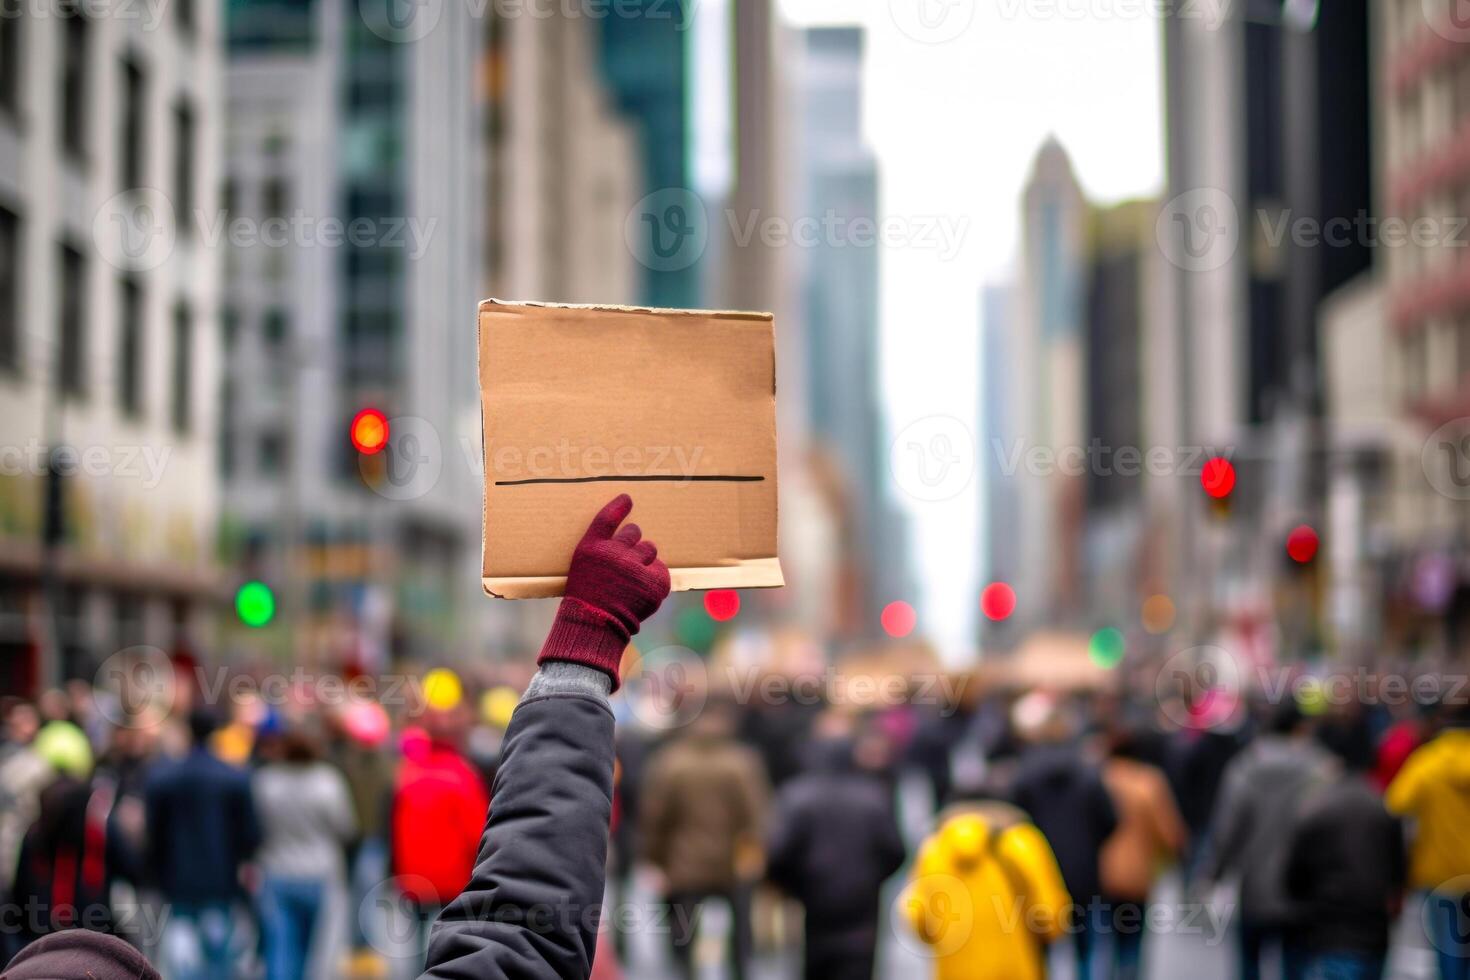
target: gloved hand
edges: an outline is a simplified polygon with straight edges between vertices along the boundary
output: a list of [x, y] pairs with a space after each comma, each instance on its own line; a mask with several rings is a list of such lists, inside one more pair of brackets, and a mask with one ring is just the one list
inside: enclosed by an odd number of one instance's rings
[[614, 692], [619, 686], [619, 663], [632, 635], [637, 634], [640, 624], [656, 611], [671, 589], [668, 569], [658, 558], [654, 542], [641, 540], [641, 529], [631, 522], [618, 529], [633, 507], [632, 499], [624, 493], [611, 501], [596, 515], [573, 553], [564, 596], [537, 662], [564, 661], [591, 667], [609, 675]]

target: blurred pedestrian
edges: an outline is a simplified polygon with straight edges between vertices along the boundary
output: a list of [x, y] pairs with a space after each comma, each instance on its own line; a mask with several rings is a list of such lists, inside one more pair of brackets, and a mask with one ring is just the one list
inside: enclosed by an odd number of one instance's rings
[[732, 705], [712, 698], [682, 734], [664, 746], [652, 760], [641, 800], [640, 829], [645, 858], [659, 871], [670, 910], [671, 943], [677, 967], [684, 978], [694, 976], [692, 953], [702, 906], [713, 897], [726, 901], [732, 912], [732, 940], [729, 956], [736, 980], [745, 976], [752, 949], [750, 885], [758, 875], [770, 793], [763, 765], [755, 753], [735, 740]]
[[1285, 870], [1287, 894], [1299, 907], [1298, 935], [1305, 955], [1304, 974], [1310, 980], [1378, 980], [1383, 976], [1389, 947], [1391, 925], [1401, 909], [1406, 866], [1402, 826], [1386, 810], [1382, 800], [1369, 784], [1367, 772], [1373, 757], [1360, 752], [1349, 742], [1339, 754], [1345, 768], [1336, 780], [1309, 793], [1289, 829]]
[[1432, 708], [1414, 703], [1400, 711], [1379, 739], [1376, 749], [1372, 783], [1380, 793], [1384, 793], [1412, 754], [1422, 745], [1428, 733]]
[[1213, 728], [1201, 729], [1186, 729], [1177, 732], [1173, 755], [1174, 762], [1169, 771], [1190, 842], [1185, 864], [1186, 878], [1193, 878], [1200, 866], [1209, 837], [1210, 823], [1215, 813], [1225, 772], [1247, 740], [1240, 731]]
[[954, 803], [939, 814], [939, 829], [923, 843], [915, 860], [912, 878], [899, 901], [909, 923], [933, 959], [935, 980], [1043, 980], [1047, 975], [1046, 948], [1067, 930], [1072, 902], [1052, 851], [1043, 834], [1018, 808], [990, 798]]
[[1278, 962], [1283, 980], [1296, 980], [1302, 976], [1303, 956], [1292, 903], [1285, 890], [1285, 869], [1293, 817], [1305, 796], [1336, 778], [1337, 762], [1313, 739], [1310, 720], [1290, 697], [1272, 709], [1265, 731], [1235, 758], [1226, 772], [1211, 833], [1211, 857], [1202, 872], [1208, 881], [1238, 875], [1240, 882], [1239, 968], [1242, 980], [1256, 980], [1268, 959]]
[[413, 949], [409, 958], [416, 971], [424, 960], [430, 926], [442, 907], [460, 893], [471, 878], [490, 800], [480, 776], [460, 750], [465, 724], [459, 704], [425, 711], [421, 729], [410, 734], [405, 743], [394, 793], [390, 820], [391, 866], [395, 884], [411, 918]]
[[1385, 803], [1390, 811], [1413, 821], [1414, 831], [1410, 849], [1409, 880], [1413, 888], [1426, 891], [1427, 915], [1442, 980], [1467, 980], [1470, 976], [1470, 939], [1467, 935], [1465, 909], [1470, 906], [1470, 705], [1461, 704], [1445, 709], [1443, 732], [1411, 754], [1386, 792]]
[[341, 737], [335, 745], [335, 760], [347, 781], [356, 819], [357, 833], [348, 854], [348, 872], [352, 895], [350, 933], [356, 964], [364, 968], [372, 957], [370, 948], [380, 937], [369, 935], [367, 926], [377, 924], [362, 914], [373, 889], [387, 878], [389, 861], [388, 839], [397, 759], [389, 743], [390, 723], [381, 705], [369, 701], [351, 704], [343, 713]]
[[27, 940], [61, 929], [82, 928], [105, 932], [113, 931], [117, 921], [110, 901], [116, 879], [136, 877], [139, 863], [114, 817], [116, 787], [108, 777], [94, 777], [91, 749], [84, 732], [68, 721], [49, 722], [36, 737], [36, 750], [58, 775], [41, 793], [38, 817], [23, 840], [12, 893], [20, 915], [20, 935]]
[[804, 976], [810, 980], [865, 980], [872, 977], [879, 929], [880, 893], [883, 883], [902, 866], [905, 853], [892, 803], [884, 782], [859, 763], [857, 748], [848, 736], [828, 737], [810, 746], [811, 758], [806, 771], [788, 781], [777, 794], [767, 846], [768, 877], [805, 908]]
[[1100, 864], [1101, 847], [1117, 827], [1117, 815], [1111, 798], [1101, 778], [1100, 767], [1085, 756], [1076, 741], [1075, 717], [1052, 697], [1034, 693], [1017, 702], [1012, 714], [1015, 731], [1028, 745], [1019, 759], [1012, 796], [1015, 803], [1030, 816], [1054, 853], [1073, 903], [1072, 920], [1067, 926], [1073, 942], [1078, 980], [1089, 980], [1094, 975], [1097, 938], [1107, 926], [1101, 893]]
[[1187, 843], [1187, 832], [1170, 787], [1162, 771], [1139, 757], [1150, 750], [1138, 729], [1125, 729], [1110, 737], [1108, 758], [1103, 768], [1103, 779], [1118, 815], [1118, 827], [1104, 843], [1100, 857], [1100, 878], [1102, 893], [1111, 916], [1112, 977], [1116, 980], [1133, 980], [1140, 976], [1143, 933], [1147, 903], [1162, 868], [1179, 857]]
[[263, 764], [255, 772], [251, 784], [262, 832], [257, 861], [261, 876], [257, 898], [264, 947], [266, 980], [301, 980], [307, 975], [315, 941], [321, 944], [316, 962], [335, 965], [338, 943], [322, 938], [320, 927], [327, 918], [328, 902], [340, 898], [345, 886], [344, 848], [357, 827], [346, 781], [337, 769], [323, 761], [315, 744], [305, 732], [294, 728], [263, 738], [258, 750]]
[[[22, 843], [29, 829], [39, 814], [41, 791], [55, 778], [55, 770], [35, 749], [34, 740], [41, 727], [41, 716], [32, 702], [16, 699], [6, 706], [3, 721], [4, 742], [0, 744], [0, 902], [10, 902]], [[0, 956], [7, 960], [19, 950], [22, 937], [12, 930], [0, 930]]]
[[217, 725], [213, 712], [200, 707], [189, 714], [189, 748], [182, 758], [160, 760], [144, 785], [149, 864], [170, 912], [164, 934], [162, 957], [169, 980], [228, 980], [232, 976], [234, 917], [244, 894], [242, 874], [260, 839], [249, 775], [212, 755], [206, 746]]

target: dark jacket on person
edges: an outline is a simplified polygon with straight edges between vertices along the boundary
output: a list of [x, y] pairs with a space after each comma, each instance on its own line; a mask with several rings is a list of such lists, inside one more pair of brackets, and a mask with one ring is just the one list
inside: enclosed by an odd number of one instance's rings
[[717, 892], [734, 888], [741, 878], [741, 856], [762, 843], [769, 802], [769, 786], [761, 760], [753, 751], [729, 737], [708, 733], [693, 733], [676, 738], [660, 749], [651, 762], [640, 804], [640, 833], [645, 858], [665, 875], [670, 892]]
[[586, 978], [591, 972], [604, 889], [612, 792], [614, 721], [606, 700], [582, 693], [555, 693], [523, 700], [511, 719], [492, 790], [492, 805], [471, 880], [459, 896], [446, 906], [432, 930], [425, 977], [453, 980], [486, 980], [490, 978]]
[[138, 860], [113, 816], [117, 790], [109, 779], [77, 780], [63, 775], [41, 793], [40, 815], [23, 840], [12, 894], [21, 919], [17, 924], [20, 935], [28, 940], [54, 931], [79, 927], [110, 933], [115, 925], [111, 907], [111, 889], [117, 879], [136, 880]]
[[1013, 802], [1025, 811], [1050, 843], [1069, 893], [1078, 905], [1085, 905], [1101, 893], [1099, 862], [1101, 848], [1118, 824], [1112, 800], [1103, 782], [1098, 767], [1087, 762], [1076, 748], [1066, 745], [1044, 745], [1031, 748], [1022, 754], [1013, 789]]
[[858, 769], [852, 762], [852, 746], [846, 740], [823, 745], [812, 771], [786, 782], [777, 796], [768, 842], [768, 875], [778, 886], [804, 905], [807, 957], [821, 959], [830, 946], [832, 955], [871, 956], [877, 940], [881, 888], [885, 880], [900, 868], [906, 855], [893, 809], [882, 780]]
[[1333, 780], [1338, 770], [1336, 760], [1317, 744], [1301, 735], [1262, 734], [1234, 760], [1226, 772], [1212, 828], [1212, 855], [1204, 874], [1209, 879], [1238, 874], [1240, 878], [1240, 912], [1243, 920], [1252, 924], [1283, 925], [1293, 922], [1296, 912], [1285, 892], [1285, 867], [1288, 835], [1298, 809], [1307, 796]]
[[1304, 803], [1289, 834], [1285, 872], [1287, 894], [1298, 906], [1298, 934], [1307, 948], [1324, 953], [1358, 952], [1374, 956], [1387, 954], [1390, 931], [1406, 876], [1407, 864], [1402, 827], [1386, 810], [1381, 799], [1361, 777], [1348, 776], [1311, 794]]
[[239, 870], [261, 841], [248, 774], [220, 760], [202, 747], [195, 747], [182, 759], [161, 761], [145, 784], [146, 821], [150, 864], [164, 897], [171, 902], [188, 904], [228, 902], [240, 896]]

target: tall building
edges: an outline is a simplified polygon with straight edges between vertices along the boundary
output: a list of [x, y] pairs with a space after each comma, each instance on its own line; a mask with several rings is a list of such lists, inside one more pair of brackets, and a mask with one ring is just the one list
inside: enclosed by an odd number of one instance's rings
[[[616, 108], [630, 120], [638, 137], [638, 153], [644, 177], [640, 182], [645, 192], [695, 190], [690, 164], [690, 116], [688, 108], [690, 62], [688, 29], [698, 13], [695, 0], [629, 0], [619, 6], [620, 15], [600, 19], [601, 66], [610, 85]], [[679, 268], [640, 267], [639, 302], [656, 307], [692, 308], [701, 306], [701, 263]]]
[[1470, 546], [1470, 462], [1470, 294], [1465, 253], [1466, 162], [1463, 137], [1470, 122], [1470, 63], [1464, 56], [1465, 27], [1449, 6], [1377, 0], [1371, 4], [1374, 51], [1372, 155], [1378, 218], [1373, 276], [1363, 276], [1334, 293], [1321, 323], [1323, 346], [1330, 345], [1329, 400], [1335, 434], [1331, 494], [1333, 527], [1355, 521], [1359, 530], [1334, 553], [1334, 626], [1351, 641], [1370, 637], [1397, 650], [1447, 652], [1463, 656], [1470, 639], [1470, 577], [1465, 566]]
[[1012, 377], [1010, 412], [1015, 431], [1027, 441], [1009, 451], [1021, 451], [1015, 471], [1020, 549], [1013, 585], [1022, 600], [1017, 612], [1017, 627], [1067, 624], [1082, 612], [1079, 589], [1081, 525], [1084, 485], [1081, 475], [1060, 466], [1032, 467], [1026, 463], [1028, 451], [1038, 448], [1060, 460], [1084, 445], [1085, 416], [1083, 362], [1085, 348], [1083, 309], [1087, 207], [1066, 152], [1055, 139], [1048, 139], [1039, 151], [1023, 194], [1019, 277], [1015, 288], [1010, 350]]
[[[1013, 322], [1010, 285], [986, 285], [981, 291], [981, 393], [979, 435], [980, 471], [983, 477], [981, 533], [984, 558], [981, 581], [1014, 582], [1022, 553], [1018, 521], [1020, 501], [1017, 475], [1009, 471], [1007, 461], [1020, 436], [1011, 414], [1014, 409], [1011, 351]], [[1008, 646], [1016, 639], [1009, 621], [982, 621], [981, 645], [985, 648]]]
[[205, 231], [216, 203], [219, 72], [217, 7], [185, 1], [157, 8], [157, 20], [97, 15], [87, 4], [23, 5], [0, 18], [0, 454], [0, 689], [23, 692], [70, 677], [91, 677], [101, 661], [121, 647], [147, 643], [173, 653], [197, 653], [207, 641], [222, 582], [213, 555], [219, 492], [215, 475], [215, 407], [211, 397], [217, 372], [217, 268]]
[[[842, 493], [843, 602], [847, 607], [838, 620], [849, 627], [872, 633], [877, 628], [879, 612], [888, 601], [911, 597], [904, 519], [884, 494], [888, 485], [888, 441], [880, 401], [879, 251], [875, 246], [824, 240], [810, 248], [790, 249], [800, 274], [808, 437], [820, 452], [828, 454]], [[797, 153], [801, 169], [797, 214], [824, 227], [850, 228], [880, 220], [877, 162], [862, 133], [864, 31], [857, 27], [824, 27], [805, 30], [798, 79], [800, 118]]]
[[[478, 510], [463, 503], [477, 498], [479, 440], [472, 313], [480, 291], [481, 120], [477, 103], [482, 37], [462, 4], [418, 8], [406, 23], [388, 19], [385, 8], [333, 0], [230, 0], [225, 192], [231, 215], [263, 234], [226, 249], [226, 374], [220, 405], [230, 532], [224, 542], [232, 560], [273, 586], [282, 601], [275, 626], [232, 636], [238, 644], [266, 642], [295, 657], [376, 666], [391, 652], [432, 658], [472, 650], [478, 562]], [[352, 419], [367, 407], [390, 418], [390, 444], [377, 456], [360, 456], [348, 440]], [[264, 234], [284, 222], [291, 231], [282, 237]]]
[[633, 124], [615, 108], [600, 63], [597, 22], [584, 17], [507, 17], [492, 6], [486, 13], [488, 45], [485, 75], [488, 154], [486, 165], [486, 294], [510, 299], [566, 302], [636, 304], [642, 296], [641, 268], [624, 241], [624, 222], [643, 190], [642, 150]]
[[1165, 283], [1168, 268], [1153, 237], [1158, 203], [1149, 199], [1094, 209], [1090, 215], [1084, 293], [1087, 474], [1083, 576], [1086, 610], [1098, 621], [1130, 623], [1143, 598], [1155, 592], [1166, 592], [1173, 571], [1160, 544], [1168, 539], [1176, 523], [1176, 489], [1188, 479], [1175, 471], [1189, 456], [1176, 448], [1173, 381], [1175, 370], [1167, 328]]
[[[1317, 317], [1322, 298], [1369, 267], [1373, 248], [1357, 231], [1325, 243], [1301, 234], [1343, 220], [1356, 229], [1371, 204], [1370, 87], [1367, 0], [1318, 5], [1252, 0], [1232, 6], [1218, 25], [1190, 15], [1164, 18], [1168, 199], [1158, 230], [1161, 248], [1176, 268], [1169, 292], [1180, 371], [1181, 438], [1189, 444], [1232, 450], [1239, 477], [1231, 505], [1230, 524], [1254, 533], [1213, 534], [1202, 498], [1186, 508], [1174, 564], [1183, 573], [1179, 588], [1199, 604], [1188, 615], [1203, 623], [1225, 600], [1252, 607], [1254, 615], [1272, 615], [1271, 585], [1282, 582], [1281, 542], [1290, 526], [1320, 519], [1326, 470]], [[1310, 629], [1316, 615], [1307, 609], [1298, 618], [1305, 628], [1284, 638], [1293, 653], [1322, 642]]]

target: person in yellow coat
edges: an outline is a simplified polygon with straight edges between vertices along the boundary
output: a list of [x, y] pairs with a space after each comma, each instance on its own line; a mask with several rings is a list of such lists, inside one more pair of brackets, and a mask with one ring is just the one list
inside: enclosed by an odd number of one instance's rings
[[1414, 829], [1410, 850], [1409, 885], [1427, 893], [1425, 916], [1443, 980], [1467, 980], [1470, 976], [1470, 944], [1464, 930], [1466, 911], [1470, 906], [1470, 705], [1449, 706], [1443, 732], [1413, 752], [1385, 791], [1384, 804], [1390, 812], [1412, 821]]
[[914, 865], [913, 876], [899, 902], [908, 923], [935, 961], [935, 980], [1043, 980], [1046, 975], [1045, 946], [1061, 936], [1069, 919], [1071, 900], [1048, 841], [1019, 809], [996, 801], [959, 805], [942, 813], [938, 830], [922, 845]]

